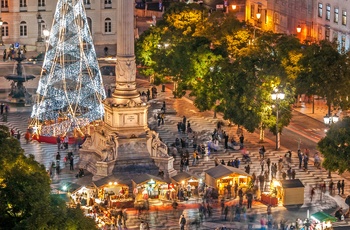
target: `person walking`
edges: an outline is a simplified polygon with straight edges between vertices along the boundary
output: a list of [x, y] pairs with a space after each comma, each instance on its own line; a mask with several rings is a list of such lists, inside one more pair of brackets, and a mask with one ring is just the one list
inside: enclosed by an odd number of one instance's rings
[[126, 222], [128, 218], [127, 209], [124, 209], [122, 215], [122, 220], [124, 228], [126, 228], [127, 230]]
[[313, 199], [313, 198], [315, 194], [315, 187], [312, 187], [310, 194], [310, 199], [312, 203]]
[[301, 169], [303, 158], [303, 156], [301, 151], [299, 148], [298, 153], [299, 165], [299, 169]]
[[185, 228], [186, 223], [186, 219], [185, 219], [184, 215], [181, 215], [179, 220], [180, 230], [184, 230]]
[[332, 195], [333, 195], [333, 192], [334, 182], [331, 180], [329, 184], [329, 194]]
[[226, 205], [224, 209], [224, 219], [226, 222], [227, 218], [227, 217], [229, 210], [228, 206]]
[[240, 142], [240, 149], [243, 149], [244, 145], [244, 136], [242, 132], [239, 138]]
[[74, 159], [72, 155], [70, 158], [70, 170], [73, 171], [74, 169]]
[[56, 139], [57, 146], [58, 148], [58, 152], [60, 150], [61, 144], [61, 138], [59, 134]]
[[1, 116], [4, 112], [5, 104], [3, 103], [2, 102], [0, 106], [0, 110]]
[[341, 194], [344, 195], [344, 191], [345, 185], [344, 180], [342, 180], [341, 185]]
[[338, 195], [340, 195], [341, 189], [341, 184], [340, 180], [338, 180], [337, 185]]
[[252, 207], [253, 194], [249, 191], [246, 195], [247, 199], [247, 209], [251, 209]]
[[3, 56], [3, 62], [6, 62], [7, 54], [6, 49], [4, 49]]

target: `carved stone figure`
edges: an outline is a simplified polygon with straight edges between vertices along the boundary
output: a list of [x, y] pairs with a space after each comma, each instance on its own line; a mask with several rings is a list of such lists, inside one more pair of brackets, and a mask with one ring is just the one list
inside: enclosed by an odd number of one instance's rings
[[151, 147], [152, 145], [151, 156], [154, 157], [160, 157], [165, 158], [169, 157], [168, 152], [168, 147], [160, 140], [159, 135], [158, 133], [154, 132], [152, 132], [152, 138]]

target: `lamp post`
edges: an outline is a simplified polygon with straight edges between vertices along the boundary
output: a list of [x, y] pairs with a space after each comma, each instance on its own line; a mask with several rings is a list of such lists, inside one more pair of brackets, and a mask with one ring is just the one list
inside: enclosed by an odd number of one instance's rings
[[285, 94], [282, 92], [278, 92], [278, 89], [275, 89], [274, 93], [271, 94], [271, 96], [272, 100], [276, 102], [276, 150], [279, 150], [280, 146], [280, 135], [278, 127], [279, 119], [279, 105], [280, 101], [284, 99], [285, 98]]
[[42, 18], [40, 12], [37, 16], [38, 28], [38, 35], [37, 42], [42, 42], [43, 40], [42, 36], [41, 35], [41, 28]]
[[[327, 125], [332, 125], [333, 123], [337, 123], [339, 120], [339, 118], [335, 113], [334, 116], [327, 114], [326, 114], [323, 119], [324, 119], [324, 124]], [[331, 170], [328, 170], [328, 178], [331, 178]]]
[[48, 38], [47, 40], [48, 36], [49, 38], [50, 32], [49, 30], [45, 28], [43, 31], [44, 39], [45, 37], [45, 42], [48, 43]]
[[256, 16], [257, 19], [254, 24], [254, 30], [253, 35], [254, 33], [253, 38], [255, 42], [256, 32], [256, 28], [257, 28], [256, 24], [258, 24], [261, 16], [261, 13], [257, 13]]
[[3, 27], [3, 22], [1, 18], [0, 19], [0, 46], [3, 46], [4, 44], [2, 38], [2, 33], [3, 35], [2, 30], [3, 30], [2, 25]]

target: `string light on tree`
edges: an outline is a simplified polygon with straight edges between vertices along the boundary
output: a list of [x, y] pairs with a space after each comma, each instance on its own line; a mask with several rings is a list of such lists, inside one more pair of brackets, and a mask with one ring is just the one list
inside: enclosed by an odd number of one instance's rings
[[104, 111], [102, 100], [106, 97], [93, 43], [83, 3], [81, 0], [59, 0], [57, 4], [52, 27], [49, 36], [46, 54], [43, 64], [39, 83], [37, 91], [37, 100], [33, 107], [31, 127], [35, 128], [40, 135], [48, 136], [63, 135], [70, 131], [75, 130], [79, 131], [90, 122], [103, 119]]

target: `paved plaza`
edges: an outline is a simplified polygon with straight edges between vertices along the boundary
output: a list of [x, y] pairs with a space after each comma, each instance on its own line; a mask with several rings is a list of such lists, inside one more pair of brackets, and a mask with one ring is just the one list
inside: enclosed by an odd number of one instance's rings
[[[191, 128], [200, 135], [199, 142], [205, 142], [209, 140], [213, 131], [216, 127], [218, 121], [223, 121], [219, 114], [215, 119], [211, 111], [201, 112], [196, 109], [189, 98], [173, 99], [171, 89], [167, 88], [163, 93], [158, 86], [158, 95], [156, 99], [150, 100], [149, 117], [149, 127], [157, 131], [162, 139], [168, 146], [174, 142], [176, 137], [182, 137], [186, 135], [178, 133], [177, 124], [185, 115], [191, 124]], [[178, 210], [173, 210], [170, 203], [160, 201], [154, 202], [150, 210], [139, 215], [134, 209], [128, 210], [129, 218], [127, 223], [128, 229], [138, 229], [141, 220], [149, 221], [151, 229], [179, 229], [178, 220], [182, 212], [187, 219], [187, 229], [214, 229], [223, 225], [231, 229], [247, 229], [247, 220], [234, 221], [230, 218], [224, 221], [218, 204], [213, 204], [214, 208], [212, 217], [199, 221], [198, 204], [201, 200], [190, 199], [189, 201], [181, 202]], [[305, 186], [305, 204], [300, 208], [294, 207], [287, 209], [281, 205], [272, 209], [274, 219], [277, 224], [283, 219], [290, 223], [298, 218], [305, 219], [308, 210], [312, 213], [319, 211], [333, 212], [339, 205], [347, 210], [347, 206], [344, 202], [344, 197], [338, 195], [330, 196], [327, 192], [321, 195], [320, 191], [316, 189], [316, 194], [312, 203], [310, 199], [310, 189], [320, 182], [329, 181], [327, 171], [315, 167], [310, 163], [308, 172], [297, 169], [296, 178], [300, 179]], [[31, 111], [31, 107], [16, 108], [12, 107], [6, 122], [2, 121], [0, 123], [22, 133], [21, 145], [26, 154], [33, 154], [36, 160], [49, 169], [57, 152], [57, 146], [50, 144], [32, 141], [26, 145], [24, 137]], [[189, 173], [202, 177], [205, 170], [214, 166], [214, 158], [222, 159], [226, 162], [242, 156], [241, 151], [225, 150], [220, 143], [221, 150], [213, 153], [209, 157], [201, 158], [198, 165], [190, 167]], [[69, 165], [61, 161], [61, 174], [52, 174], [52, 189], [60, 191], [64, 184], [88, 185], [91, 181], [91, 175], [87, 174], [85, 177], [77, 179], [75, 176], [78, 170], [69, 171]], [[251, 173], [260, 174], [260, 169], [258, 149], [260, 145], [258, 134], [245, 132], [245, 146], [250, 153], [252, 158]], [[284, 156], [287, 150], [283, 148], [279, 151], [274, 151], [275, 142], [267, 139], [264, 145], [267, 150], [266, 157], [270, 158], [272, 162], [277, 162], [280, 156]], [[247, 215], [256, 215], [254, 222], [254, 228], [260, 228], [260, 216], [266, 214], [266, 205], [254, 201], [252, 211], [248, 211]], [[160, 110], [164, 100], [168, 109], [163, 125], [158, 126], [154, 115]], [[224, 129], [231, 139], [232, 135], [238, 141], [237, 126], [230, 126], [224, 120]], [[138, 79], [137, 82], [140, 92], [145, 91], [151, 86], [146, 79]], [[104, 84], [113, 84], [114, 77], [104, 76]], [[26, 83], [26, 88], [35, 89], [37, 80]], [[180, 171], [180, 155], [175, 160], [174, 166], [176, 170]], [[335, 182], [343, 178], [333, 172], [332, 178]], [[292, 167], [297, 168], [297, 158], [293, 154]], [[0, 85], [6, 88], [7, 81], [0, 77]], [[239, 201], [227, 198], [226, 204], [230, 205]], [[78, 154], [74, 154], [75, 165], [79, 161]], [[346, 186], [345, 196], [350, 194], [350, 188]], [[335, 224], [342, 225], [348, 225], [346, 220]], [[65, 157], [66, 152], [62, 152], [60, 156]], [[189, 148], [190, 155], [194, 149]], [[350, 181], [346, 180], [346, 184], [350, 185]], [[246, 165], [242, 164], [241, 169]]]

